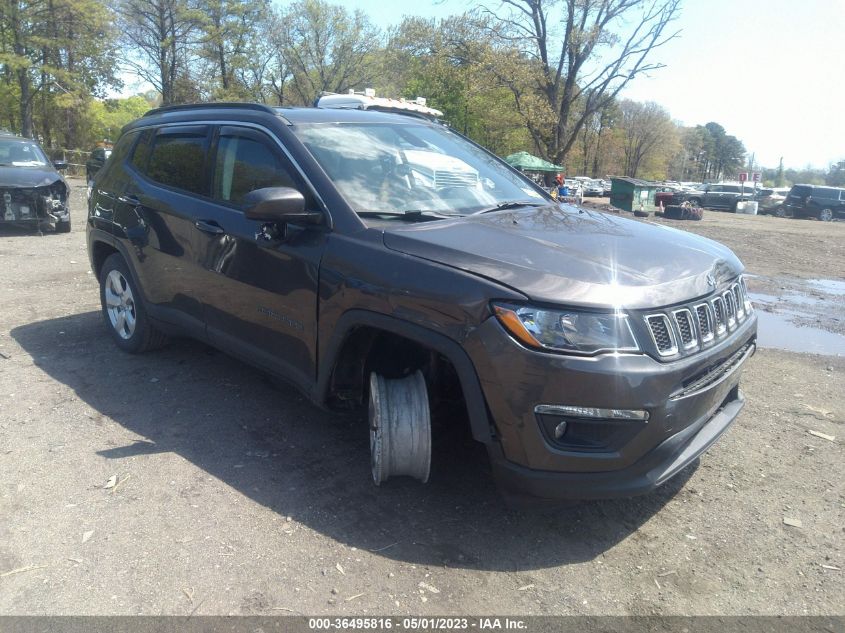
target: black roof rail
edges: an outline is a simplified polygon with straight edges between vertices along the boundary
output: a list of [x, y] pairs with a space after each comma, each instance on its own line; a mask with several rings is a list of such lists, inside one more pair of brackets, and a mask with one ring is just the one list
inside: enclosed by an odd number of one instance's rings
[[269, 106], [257, 103], [243, 102], [212, 102], [210, 103], [203, 103], [185, 104], [165, 106], [149, 110], [143, 115], [144, 117], [156, 114], [179, 111], [184, 111], [210, 109], [232, 109], [234, 108], [255, 110], [275, 115], [279, 113]]

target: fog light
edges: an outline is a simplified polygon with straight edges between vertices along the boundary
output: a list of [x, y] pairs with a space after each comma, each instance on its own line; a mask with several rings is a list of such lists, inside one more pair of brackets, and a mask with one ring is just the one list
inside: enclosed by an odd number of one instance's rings
[[649, 418], [649, 412], [643, 410], [611, 409], [561, 405], [537, 405], [535, 408], [535, 414], [541, 414], [583, 418], [620, 420], [647, 421]]
[[563, 421], [556, 426], [554, 430], [554, 435], [555, 439], [560, 440], [564, 435], [566, 431], [567, 426], [567, 422]]

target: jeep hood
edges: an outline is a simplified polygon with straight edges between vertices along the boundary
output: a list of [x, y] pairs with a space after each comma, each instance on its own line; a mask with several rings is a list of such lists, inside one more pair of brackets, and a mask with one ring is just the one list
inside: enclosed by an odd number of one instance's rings
[[0, 188], [32, 188], [46, 186], [62, 180], [61, 176], [51, 167], [40, 168], [36, 167], [4, 166], [0, 166]]
[[385, 245], [392, 250], [433, 261], [481, 276], [514, 289], [534, 301], [589, 307], [625, 307], [633, 309], [656, 308], [686, 301], [708, 294], [721, 285], [741, 273], [744, 267], [730, 249], [717, 242], [665, 226], [623, 218], [610, 214], [553, 206], [492, 213], [386, 229], [384, 235]]

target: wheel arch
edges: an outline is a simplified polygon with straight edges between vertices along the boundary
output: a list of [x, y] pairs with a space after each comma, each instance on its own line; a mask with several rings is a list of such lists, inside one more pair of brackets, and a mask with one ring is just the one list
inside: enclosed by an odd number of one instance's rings
[[[323, 406], [331, 400], [335, 379], [339, 372], [346, 372], [346, 377], [357, 387], [360, 381], [367, 380], [364, 375], [365, 365], [374, 345], [380, 336], [397, 337], [441, 356], [451, 365], [457, 375], [465, 402], [472, 435], [475, 440], [488, 445], [493, 440], [494, 434], [481, 386], [473, 364], [468, 355], [458, 343], [442, 334], [410, 322], [386, 315], [362, 310], [352, 310], [345, 313], [336, 323], [333, 334], [320, 356], [315, 396]], [[351, 376], [357, 372], [359, 376]]]

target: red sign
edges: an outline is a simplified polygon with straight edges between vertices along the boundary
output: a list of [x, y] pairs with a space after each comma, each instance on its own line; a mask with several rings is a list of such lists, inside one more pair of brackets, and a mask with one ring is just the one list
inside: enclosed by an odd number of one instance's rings
[[741, 172], [739, 175], [739, 181], [742, 182], [746, 182], [748, 179], [748, 173], [746, 172]]
[[761, 173], [759, 172], [754, 172], [752, 176], [753, 182], [758, 183], [756, 182], [760, 182], [761, 177]]

